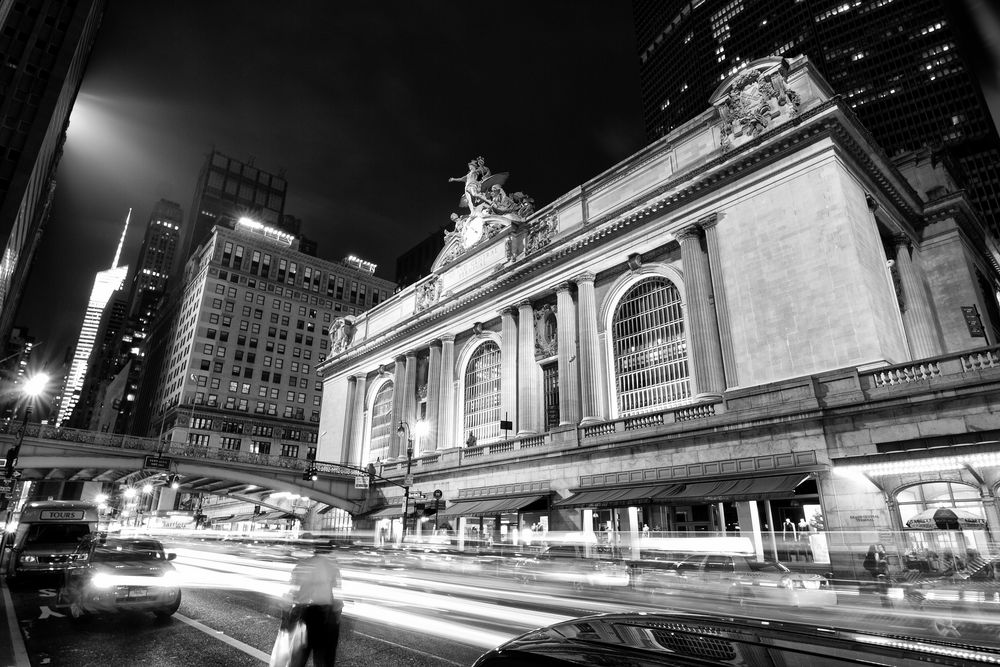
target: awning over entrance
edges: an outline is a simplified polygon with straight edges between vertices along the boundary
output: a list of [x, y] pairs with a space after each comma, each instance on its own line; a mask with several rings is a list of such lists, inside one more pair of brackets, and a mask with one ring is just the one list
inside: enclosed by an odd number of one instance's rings
[[686, 485], [678, 484], [632, 487], [617, 487], [578, 491], [572, 496], [556, 503], [558, 508], [579, 507], [602, 508], [646, 504], [663, 504], [668, 505], [685, 504], [695, 501], [707, 503], [711, 502], [749, 500], [762, 500], [788, 496], [803, 481], [808, 477], [808, 472], [786, 475], [751, 478], [730, 479], [691, 483]]
[[403, 515], [402, 507], [398, 505], [391, 506], [385, 507], [379, 509], [364, 517], [367, 519], [376, 519], [397, 518]]
[[627, 506], [631, 504], [640, 504], [652, 502], [656, 499], [662, 497], [671, 497], [683, 489], [683, 485], [679, 484], [630, 487], [618, 487], [578, 491], [568, 498], [559, 501], [554, 505], [559, 508], [580, 507], [591, 507], [598, 508]]
[[444, 518], [466, 516], [476, 517], [497, 515], [517, 512], [545, 498], [548, 494], [543, 495], [519, 496], [504, 497], [471, 501], [457, 501], [447, 508], [438, 512], [439, 519]]

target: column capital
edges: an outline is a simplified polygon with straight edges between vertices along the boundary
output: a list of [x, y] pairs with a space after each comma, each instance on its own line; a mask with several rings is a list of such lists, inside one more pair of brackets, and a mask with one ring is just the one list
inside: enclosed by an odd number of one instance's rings
[[347, 377], [347, 381], [349, 385], [353, 383], [356, 384], [358, 377], [354, 375], [350, 375]]
[[866, 192], [865, 197], [866, 204], [873, 213], [878, 210], [879, 206], [878, 202], [874, 198], [871, 194], [867, 193]]
[[442, 340], [439, 338], [435, 338], [430, 341], [429, 346], [431, 348], [440, 348], [442, 345]]
[[363, 380], [367, 380], [367, 373], [358, 373], [350, 377], [354, 380], [356, 381]]
[[512, 317], [517, 314], [518, 309], [517, 309], [516, 305], [509, 305], [501, 308], [498, 312], [501, 316], [507, 315]]
[[594, 273], [586, 272], [578, 275], [572, 278], [572, 281], [579, 285], [583, 283], [593, 283], [597, 277]]
[[904, 234], [894, 234], [892, 237], [893, 243], [896, 248], [905, 247], [911, 245], [911, 241], [909, 237]]
[[438, 340], [442, 342], [442, 344], [446, 342], [453, 343], [455, 339], [455, 334], [449, 334], [444, 334], [440, 336]]
[[397, 363], [405, 363], [406, 359], [406, 355], [405, 354], [401, 354], [394, 357], [394, 361]]
[[718, 222], [719, 215], [714, 212], [707, 215], [698, 220], [695, 224], [703, 229], [708, 229], [715, 226]]
[[555, 289], [557, 293], [562, 292], [568, 292], [573, 288], [574, 284], [572, 281], [563, 281], [558, 284]]
[[525, 307], [529, 308], [533, 310], [533, 305], [530, 299], [524, 299], [516, 303], [519, 311]]
[[404, 359], [415, 358], [417, 355], [417, 351], [416, 349], [413, 349], [406, 351], [404, 355]]
[[683, 227], [676, 231], [674, 235], [677, 240], [682, 242], [690, 240], [695, 240], [699, 238], [701, 229], [697, 224], [692, 224], [687, 226]]

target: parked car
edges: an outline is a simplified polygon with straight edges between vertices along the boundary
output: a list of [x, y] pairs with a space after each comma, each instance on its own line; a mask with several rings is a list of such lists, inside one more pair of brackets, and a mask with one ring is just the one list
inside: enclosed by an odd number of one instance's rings
[[625, 588], [629, 586], [630, 578], [628, 566], [614, 550], [605, 546], [574, 544], [562, 544], [548, 547], [536, 555], [518, 560], [515, 564], [514, 574], [515, 579], [523, 583], [551, 583], [568, 585], [576, 589], [587, 587]]
[[181, 592], [176, 571], [171, 562], [175, 557], [175, 553], [166, 553], [158, 540], [147, 538], [132, 538], [110, 537], [99, 534], [84, 541], [74, 554], [73, 567], [66, 571], [64, 584], [60, 591], [61, 602], [68, 607], [72, 618], [80, 618], [86, 614], [125, 611], [149, 611], [162, 618], [168, 617], [176, 612], [181, 602]]
[[678, 560], [678, 554], [669, 554], [658, 559], [654, 557], [632, 563], [634, 589], [654, 595], [684, 595], [702, 599], [707, 595], [714, 599], [724, 598], [736, 603], [758, 603], [800, 607], [828, 607], [837, 605], [837, 595], [825, 577], [817, 574], [795, 573], [777, 561], [758, 561], [752, 556], [744, 554], [713, 553], [688, 555]]
[[935, 642], [909, 641], [876, 632], [860, 632], [830, 627], [818, 632], [816, 624], [771, 621], [726, 615], [673, 612], [610, 614], [574, 619], [529, 632], [505, 643], [481, 656], [472, 667], [520, 667], [529, 666], [560, 667], [604, 665], [630, 665], [647, 667], [724, 665], [773, 665], [823, 667], [843, 667], [861, 665], [890, 667], [913, 667], [929, 665], [985, 665], [1000, 662], [1000, 650], [989, 647], [970, 647], [943, 639]]

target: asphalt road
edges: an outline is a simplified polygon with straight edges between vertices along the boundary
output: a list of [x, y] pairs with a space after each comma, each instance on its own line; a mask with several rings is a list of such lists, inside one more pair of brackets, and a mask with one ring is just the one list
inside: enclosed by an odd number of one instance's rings
[[[839, 594], [836, 607], [825, 609], [765, 607], [729, 609], [726, 601], [709, 595], [673, 596], [647, 595], [625, 589], [586, 589], [578, 592], [569, 587], [517, 583], [504, 566], [469, 571], [462, 561], [428, 561], [377, 565], [342, 560], [344, 609], [338, 665], [469, 666], [483, 651], [531, 629], [576, 617], [605, 612], [662, 610], [665, 605], [683, 610], [756, 616], [778, 622], [786, 620], [934, 638], [928, 610], [910, 610], [899, 595], [892, 601], [893, 609], [882, 608], [878, 596]], [[241, 552], [191, 543], [171, 545], [184, 586], [180, 611], [164, 622], [147, 613], [119, 613], [75, 621], [56, 603], [61, 577], [19, 582], [10, 589], [32, 665], [186, 666], [191, 665], [265, 665], [277, 634], [288, 573], [300, 555], [292, 553]], [[989, 601], [980, 613], [989, 615], [988, 623], [959, 623], [964, 639], [996, 646], [1000, 641], [1000, 601]]]

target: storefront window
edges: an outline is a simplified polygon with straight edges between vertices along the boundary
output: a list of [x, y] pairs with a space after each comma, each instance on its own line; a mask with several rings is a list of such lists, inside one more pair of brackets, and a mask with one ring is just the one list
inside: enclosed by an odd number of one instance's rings
[[[908, 487], [897, 492], [895, 496], [901, 522], [907, 529], [903, 568], [925, 572], [945, 572], [954, 567], [951, 563], [958, 563], [961, 569], [966, 561], [990, 554], [985, 511], [977, 488], [965, 484], [949, 482], [929, 482]], [[936, 510], [955, 510], [950, 515]]]

